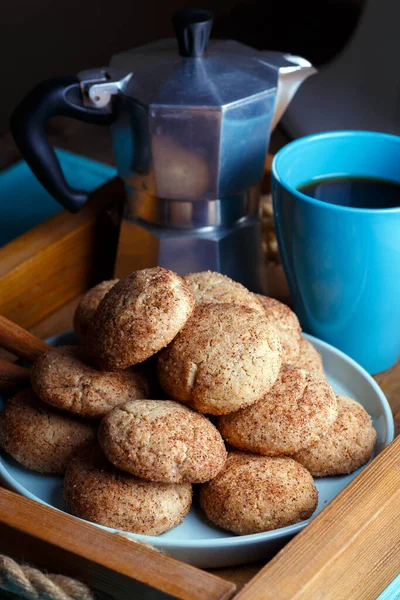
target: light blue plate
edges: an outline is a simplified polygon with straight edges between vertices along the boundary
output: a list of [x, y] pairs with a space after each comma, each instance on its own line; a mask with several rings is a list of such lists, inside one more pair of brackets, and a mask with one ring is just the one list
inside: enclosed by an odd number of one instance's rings
[[[302, 522], [291, 526], [263, 533], [243, 536], [235, 536], [212, 525], [199, 510], [195, 502], [189, 514], [181, 525], [158, 537], [152, 537], [130, 534], [135, 538], [151, 544], [169, 555], [202, 568], [215, 568], [247, 563], [268, 558], [283, 546], [293, 535], [301, 530], [309, 521]], [[337, 392], [353, 398], [360, 402], [371, 416], [377, 433], [377, 441], [374, 453], [375, 457], [380, 452], [393, 440], [394, 434], [393, 418], [390, 407], [382, 391], [369, 374], [351, 359], [331, 346], [308, 335], [304, 335], [322, 355], [328, 380]], [[62, 477], [42, 475], [24, 469], [3, 452], [0, 456], [0, 476], [7, 487], [29, 498], [60, 510], [64, 510], [62, 498]], [[319, 494], [318, 507], [313, 516], [319, 513], [362, 469], [346, 476], [317, 479], [316, 484]], [[73, 343], [71, 331], [49, 340], [55, 345]]]

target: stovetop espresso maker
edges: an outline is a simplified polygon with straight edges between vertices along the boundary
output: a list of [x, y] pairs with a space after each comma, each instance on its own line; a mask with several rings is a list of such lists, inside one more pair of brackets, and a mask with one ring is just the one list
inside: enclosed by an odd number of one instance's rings
[[88, 193], [69, 188], [52, 148], [45, 137], [44, 125], [54, 115], [67, 115], [87, 122], [111, 125], [114, 152], [119, 174], [125, 182], [126, 201], [121, 223], [115, 275], [120, 278], [135, 269], [158, 264], [182, 274], [209, 269], [224, 273], [255, 291], [263, 291], [263, 272], [258, 214], [259, 185], [262, 178], [270, 135], [301, 83], [316, 70], [303, 58], [278, 52], [258, 51], [234, 41], [209, 40], [213, 15], [207, 11], [191, 9], [178, 12], [173, 17], [177, 40], [166, 39], [115, 55], [109, 67], [84, 71], [73, 77], [51, 79], [40, 84], [30, 92], [14, 112], [10, 122], [13, 136], [22, 154], [41, 183], [67, 210], [77, 211], [86, 203]]

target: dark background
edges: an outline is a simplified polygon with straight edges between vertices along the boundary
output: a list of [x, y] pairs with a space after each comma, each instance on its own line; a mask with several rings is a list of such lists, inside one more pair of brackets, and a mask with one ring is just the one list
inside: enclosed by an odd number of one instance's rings
[[[0, 30], [1, 76], [0, 117], [0, 170], [18, 161], [19, 155], [8, 129], [9, 116], [16, 105], [37, 82], [50, 77], [75, 74], [81, 70], [107, 65], [112, 54], [164, 37], [173, 36], [171, 17], [174, 10], [186, 7], [211, 8], [215, 16], [212, 37], [234, 39], [260, 49], [280, 50], [304, 56], [318, 67], [333, 58], [343, 47], [354, 31], [366, 0], [214, 0], [202, 2], [171, 0], [96, 0], [89, 2], [82, 0], [3, 0], [1, 4]], [[53, 145], [105, 162], [114, 163], [110, 139], [107, 128], [82, 123], [75, 120], [57, 117], [48, 123], [47, 132]], [[269, 146], [279, 148], [286, 139], [277, 129]]]
[[41, 79], [59, 75], [74, 74], [80, 70], [107, 64], [111, 54], [172, 34], [171, 13], [178, 8], [193, 6], [213, 9], [216, 19], [212, 34], [216, 37], [237, 39], [261, 49], [278, 49], [302, 55], [316, 63], [321, 63], [329, 59], [340, 49], [351, 34], [361, 9], [362, 0], [241, 0], [217, 0], [200, 3], [175, 0], [95, 0], [91, 2], [80, 0], [4, 0], [1, 4], [0, 34], [1, 70], [0, 134], [7, 130], [9, 114], [22, 95]]

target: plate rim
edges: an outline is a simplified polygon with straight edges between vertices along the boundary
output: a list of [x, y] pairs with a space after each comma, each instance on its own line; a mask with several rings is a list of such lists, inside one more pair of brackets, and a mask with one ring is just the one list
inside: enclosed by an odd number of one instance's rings
[[[203, 538], [182, 541], [176, 538], [164, 538], [160, 536], [148, 536], [111, 528], [79, 518], [50, 504], [36, 496], [11, 476], [4, 466], [0, 455], [0, 479], [5, 482], [6, 486], [13, 491], [16, 491], [25, 497], [84, 522], [95, 526], [107, 531], [125, 535], [152, 545], [161, 549], [203, 549], [212, 550], [220, 548], [227, 548], [249, 544], [265, 543], [277, 539], [292, 536], [302, 530], [314, 517], [289, 526], [264, 532], [239, 536], [233, 534], [227, 537]], [[355, 369], [367, 381], [374, 391], [380, 402], [387, 430], [383, 446], [385, 448], [394, 440], [394, 418], [388, 400], [380, 387], [368, 372], [355, 361], [339, 349], [309, 334], [302, 332], [302, 336], [316, 347], [320, 346], [330, 353], [335, 355]], [[61, 336], [70, 334], [74, 331], [70, 329], [50, 337], [46, 341], [51, 344]]]

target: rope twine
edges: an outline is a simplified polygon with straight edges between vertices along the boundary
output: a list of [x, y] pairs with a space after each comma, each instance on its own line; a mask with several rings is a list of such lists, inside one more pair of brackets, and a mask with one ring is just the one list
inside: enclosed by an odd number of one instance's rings
[[15, 561], [9, 557], [0, 554], [0, 590], [12, 593], [27, 600], [94, 600], [95, 598], [93, 594], [87, 586], [80, 582], [71, 578], [62, 575], [52, 574], [45, 574], [35, 568], [25, 565], [20, 565]]

